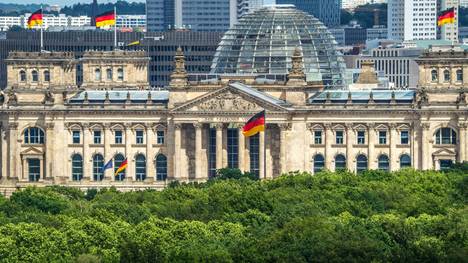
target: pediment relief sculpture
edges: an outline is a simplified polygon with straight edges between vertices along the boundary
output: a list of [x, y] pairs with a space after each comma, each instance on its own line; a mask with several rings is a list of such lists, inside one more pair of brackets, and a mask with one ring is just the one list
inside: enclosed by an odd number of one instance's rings
[[237, 94], [227, 91], [227, 92], [219, 94], [213, 97], [208, 100], [202, 102], [195, 107], [199, 110], [208, 111], [253, 111], [263, 109], [258, 104], [245, 100], [244, 98]]

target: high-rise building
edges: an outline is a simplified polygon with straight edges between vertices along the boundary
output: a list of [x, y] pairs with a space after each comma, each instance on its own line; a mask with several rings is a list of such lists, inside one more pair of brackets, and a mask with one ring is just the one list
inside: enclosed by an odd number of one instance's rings
[[306, 12], [312, 15], [317, 18], [328, 27], [334, 27], [340, 25], [340, 20], [342, 0], [276, 0], [276, 4], [293, 4], [297, 8]]
[[458, 42], [458, 17], [459, 1], [461, 0], [441, 0], [440, 3], [440, 9], [438, 10], [442, 11], [446, 10], [450, 8], [454, 8], [455, 12], [455, 19], [454, 23], [448, 24], [443, 25], [440, 29], [440, 34], [441, 32], [440, 38], [446, 40], [455, 41], [453, 42]]
[[459, 4], [461, 8], [462, 7], [467, 8], [468, 6], [468, 0], [460, 0]]
[[216, 1], [208, 0], [147, 0], [147, 28], [150, 32], [171, 30], [172, 29], [189, 29], [195, 31], [225, 31], [237, 21], [238, 5], [238, 0], [220, 0]]
[[436, 39], [437, 35], [437, 26], [436, 22], [437, 12], [437, 0], [388, 0], [388, 34], [390, 39], [403, 41], [408, 40], [429, 40]]
[[264, 6], [265, 2], [264, 0], [237, 0], [238, 2], [238, 17], [240, 17], [248, 13], [250, 13]]
[[369, 4], [374, 4], [387, 3], [387, 0], [342, 0], [342, 8], [352, 10], [359, 6]]

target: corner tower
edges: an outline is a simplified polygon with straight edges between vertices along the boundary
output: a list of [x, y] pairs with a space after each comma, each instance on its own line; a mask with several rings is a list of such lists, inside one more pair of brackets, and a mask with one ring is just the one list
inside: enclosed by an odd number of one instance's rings
[[145, 89], [149, 87], [148, 76], [148, 66], [149, 58], [144, 51], [114, 50], [116, 51], [86, 51], [80, 61], [83, 71], [83, 82], [81, 87], [85, 89]]

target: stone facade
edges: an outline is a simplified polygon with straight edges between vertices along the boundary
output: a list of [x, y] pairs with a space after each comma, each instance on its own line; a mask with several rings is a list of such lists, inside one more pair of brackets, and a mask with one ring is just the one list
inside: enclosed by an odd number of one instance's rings
[[[83, 189], [115, 186], [122, 191], [149, 188], [163, 188], [172, 180], [189, 182], [204, 181], [218, 168], [233, 167], [257, 173], [261, 178], [272, 178], [289, 171], [309, 171], [347, 169], [354, 171], [365, 169], [383, 169], [392, 171], [409, 166], [419, 169], [441, 169], [453, 163], [468, 161], [468, 122], [466, 53], [452, 49], [426, 52], [418, 61], [420, 68], [420, 83], [417, 91], [399, 90], [394, 91], [364, 90], [324, 90], [322, 83], [305, 82], [299, 51], [295, 52], [292, 72], [282, 80], [265, 80], [253, 76], [223, 75], [208, 81], [193, 82], [188, 80], [182, 51], [178, 51], [175, 70], [169, 90], [151, 90], [147, 84], [147, 59], [141, 51], [89, 52], [78, 62], [68, 53], [12, 53], [7, 61], [9, 82], [1, 97], [1, 169], [0, 190], [7, 195], [16, 189], [32, 185], [68, 185]], [[267, 132], [246, 139], [240, 130], [247, 119], [264, 108], [266, 111]], [[83, 86], [74, 85], [73, 66], [77, 63], [83, 64]], [[125, 175], [114, 176], [114, 170], [124, 158], [129, 159]], [[114, 168], [101, 173], [101, 167], [110, 160], [114, 163]], [[450, 73], [448, 81], [441, 82], [447, 69]], [[438, 81], [433, 81], [431, 74], [435, 69]], [[111, 70], [111, 78], [107, 81], [107, 69]], [[38, 77], [33, 79], [32, 71], [38, 71]], [[45, 79], [44, 70], [49, 71], [49, 77]]]

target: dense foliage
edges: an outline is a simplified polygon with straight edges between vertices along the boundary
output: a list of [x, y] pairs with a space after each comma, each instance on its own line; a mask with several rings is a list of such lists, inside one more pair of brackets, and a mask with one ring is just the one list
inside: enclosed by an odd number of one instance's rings
[[92, 190], [84, 193], [76, 189], [62, 187], [30, 188], [14, 193], [10, 199], [0, 198], [0, 262], [7, 262], [173, 262], [246, 262], [341, 262], [345, 261], [426, 262], [466, 262], [468, 255], [468, 171], [465, 167], [446, 172], [404, 170], [392, 173], [370, 171], [357, 175], [346, 172], [323, 172], [315, 176], [305, 173], [293, 173], [268, 181], [257, 181], [252, 175], [230, 170], [220, 170], [220, 177], [203, 184], [174, 184], [162, 191], [118, 192], [114, 189]]

